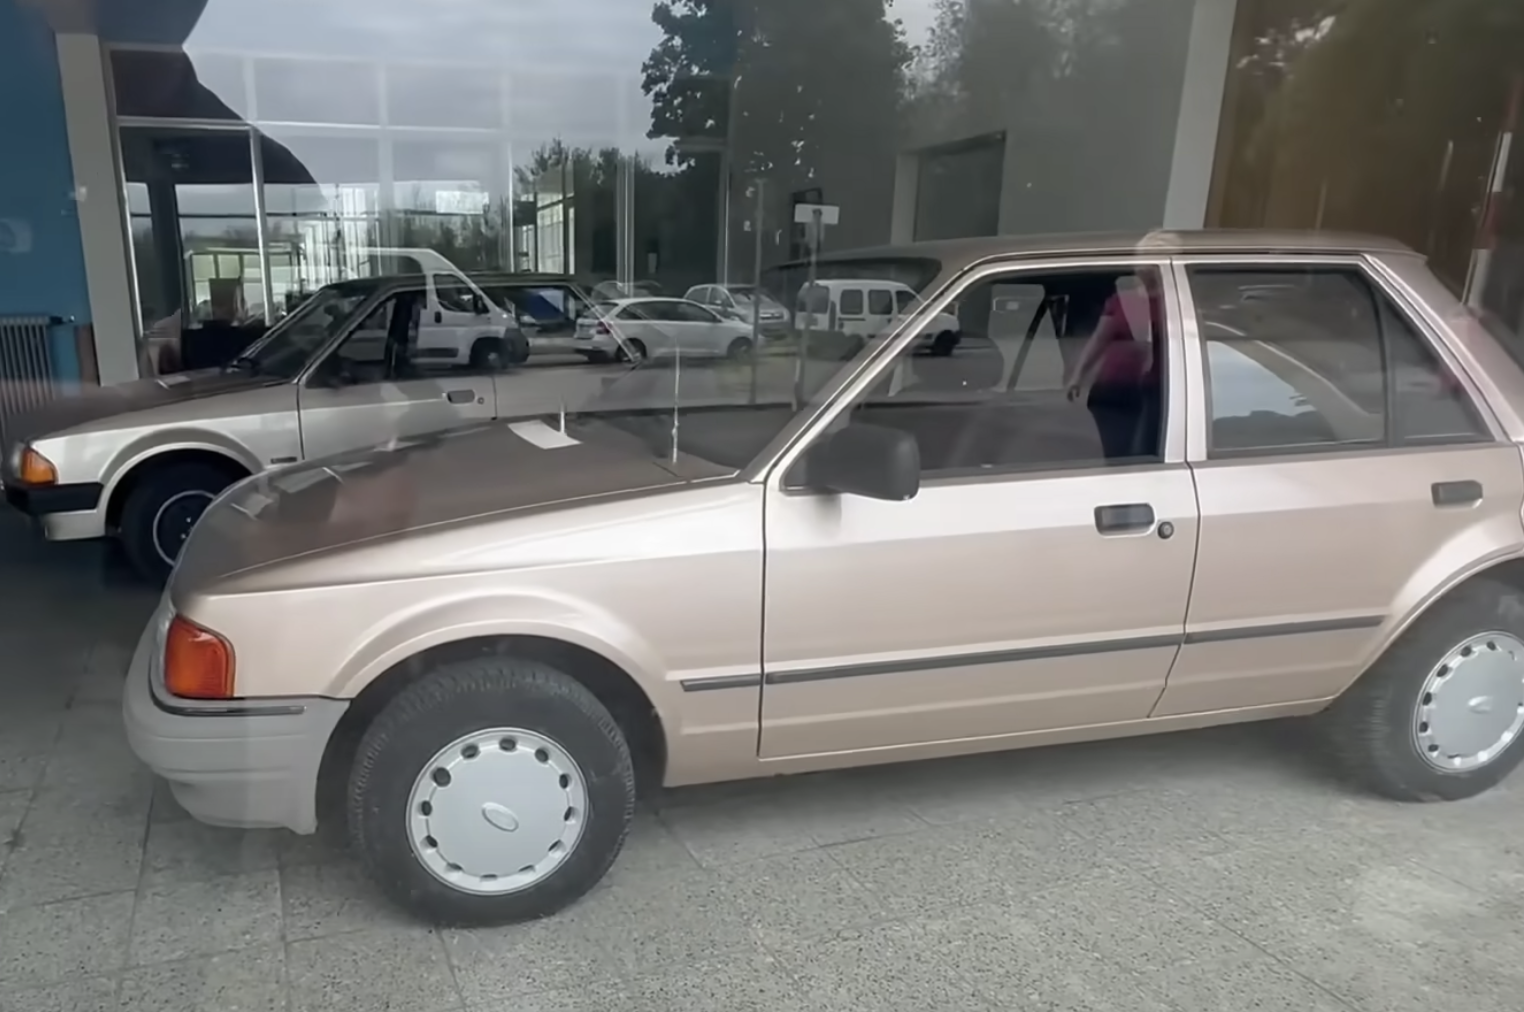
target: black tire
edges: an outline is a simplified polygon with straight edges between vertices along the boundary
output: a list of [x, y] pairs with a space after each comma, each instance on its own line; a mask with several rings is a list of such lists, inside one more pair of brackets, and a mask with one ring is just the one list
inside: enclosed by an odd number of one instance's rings
[[942, 332], [934, 338], [930, 351], [931, 355], [937, 357], [948, 357], [952, 355], [959, 342], [959, 335], [952, 332]]
[[[161, 585], [167, 581], [190, 526], [180, 532], [176, 507], [181, 505], [194, 512], [191, 527], [201, 513], [193, 508], [198, 501], [202, 509], [238, 478], [229, 470], [202, 463], [180, 463], [150, 471], [133, 485], [123, 505], [118, 536], [128, 560], [138, 575], [150, 584]], [[179, 531], [179, 543], [160, 545]]]
[[[348, 786], [348, 821], [351, 844], [372, 881], [400, 907], [433, 923], [461, 925], [505, 924], [549, 916], [576, 901], [601, 880], [620, 853], [633, 816], [636, 788], [631, 752], [621, 729], [607, 710], [580, 682], [540, 662], [506, 657], [487, 657], [442, 665], [389, 702], [366, 731], [358, 747]], [[551, 738], [576, 760], [586, 779], [588, 821], [570, 856], [544, 879], [520, 891], [499, 895], [480, 895], [454, 890], [432, 874], [413, 853], [406, 826], [410, 791], [420, 771], [439, 750], [471, 732], [500, 726], [515, 727]]]
[[737, 337], [728, 346], [726, 352], [727, 358], [737, 361], [745, 361], [751, 357], [753, 345], [751, 340], [746, 337]]
[[528, 337], [521, 333], [507, 335], [503, 340], [504, 350], [503, 354], [506, 364], [513, 366], [522, 365], [528, 361], [531, 356], [531, 345]]
[[474, 372], [499, 372], [506, 363], [507, 357], [505, 353], [503, 338], [481, 337], [474, 342], [469, 352], [469, 365]]
[[591, 364], [606, 364], [613, 360], [608, 353], [600, 351], [590, 351], [581, 353], [584, 358]]
[[620, 362], [638, 363], [643, 362], [648, 358], [648, 351], [643, 342], [638, 339], [629, 339], [621, 344], [616, 356]]
[[1524, 735], [1519, 735], [1487, 764], [1468, 771], [1446, 771], [1433, 766], [1421, 755], [1415, 732], [1420, 695], [1428, 677], [1450, 652], [1473, 636], [1500, 631], [1524, 641], [1524, 595], [1509, 585], [1479, 578], [1461, 586], [1433, 606], [1391, 646], [1367, 672], [1318, 718], [1320, 728], [1344, 771], [1375, 792], [1397, 800], [1423, 802], [1458, 800], [1478, 795], [1495, 786], [1524, 760]]

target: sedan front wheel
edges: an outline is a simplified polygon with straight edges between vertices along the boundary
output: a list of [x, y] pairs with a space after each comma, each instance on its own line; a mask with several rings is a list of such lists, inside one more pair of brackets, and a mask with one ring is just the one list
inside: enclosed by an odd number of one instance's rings
[[620, 727], [606, 709], [578, 680], [541, 663], [504, 656], [444, 664], [389, 702], [364, 735], [350, 776], [349, 827], [354, 848], [375, 884], [406, 910], [433, 923], [503, 924], [548, 916], [575, 901], [600, 881], [620, 852], [633, 815], [635, 781], [630, 751]]

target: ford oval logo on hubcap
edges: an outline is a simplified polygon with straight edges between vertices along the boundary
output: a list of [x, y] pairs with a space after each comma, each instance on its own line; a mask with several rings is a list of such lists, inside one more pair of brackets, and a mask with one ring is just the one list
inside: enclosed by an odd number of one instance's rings
[[486, 821], [497, 829], [506, 832], [515, 832], [519, 827], [519, 821], [511, 810], [500, 804], [494, 803], [487, 803], [482, 806], [482, 813]]

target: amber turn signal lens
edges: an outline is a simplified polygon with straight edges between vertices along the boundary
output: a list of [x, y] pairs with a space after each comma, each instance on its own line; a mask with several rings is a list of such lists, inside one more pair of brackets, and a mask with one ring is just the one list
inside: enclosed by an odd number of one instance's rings
[[166, 634], [164, 650], [164, 677], [166, 690], [177, 697], [192, 699], [227, 699], [233, 696], [234, 674], [232, 647], [220, 636], [182, 617], [175, 616]]
[[54, 465], [34, 449], [26, 448], [21, 457], [18, 476], [23, 483], [36, 486], [56, 484], [58, 479], [57, 471]]

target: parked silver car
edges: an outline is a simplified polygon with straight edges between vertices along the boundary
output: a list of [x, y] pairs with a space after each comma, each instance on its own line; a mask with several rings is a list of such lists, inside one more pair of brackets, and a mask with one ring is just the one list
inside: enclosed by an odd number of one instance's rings
[[[549, 915], [594, 887], [615, 860], [632, 822], [637, 768], [671, 786], [1317, 714], [1335, 758], [1377, 792], [1407, 800], [1459, 799], [1489, 789], [1524, 759], [1524, 378], [1516, 335], [1487, 332], [1410, 250], [1386, 241], [1326, 235], [1200, 233], [1145, 236], [979, 239], [820, 259], [809, 272], [842, 278], [899, 277], [925, 301], [896, 330], [844, 363], [768, 356], [637, 368], [612, 385], [669, 397], [598, 400], [578, 414], [493, 424], [254, 478], [229, 491], [202, 519], [131, 665], [123, 703], [129, 741], [194, 817], [221, 824], [315, 830], [322, 776], [346, 792], [351, 845], [377, 884], [410, 910], [449, 921], [504, 921]], [[963, 339], [954, 357], [913, 355], [926, 322], [956, 305]]]
[[[522, 361], [524, 348], [506, 347], [507, 355], [476, 355], [469, 366], [438, 358], [419, 348], [419, 318], [425, 294], [419, 277], [351, 280], [323, 288], [226, 367], [135, 381], [63, 399], [18, 420], [0, 469], [8, 503], [35, 518], [49, 540], [73, 540], [118, 535], [136, 569], [148, 578], [163, 580], [190, 530], [210, 501], [233, 481], [265, 469], [496, 417], [509, 404], [526, 411], [554, 400], [556, 392], [503, 367], [503, 361]], [[506, 346], [525, 341], [516, 328], [502, 337]]]

